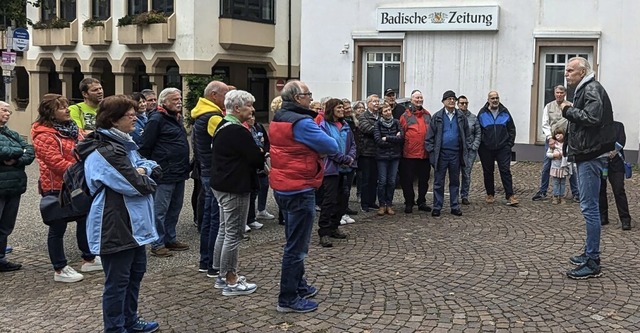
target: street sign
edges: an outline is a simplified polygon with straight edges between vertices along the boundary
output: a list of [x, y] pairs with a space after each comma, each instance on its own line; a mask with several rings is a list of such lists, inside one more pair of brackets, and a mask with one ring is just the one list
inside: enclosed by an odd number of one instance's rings
[[1, 66], [3, 70], [5, 70], [9, 71], [13, 70], [16, 64], [16, 53], [14, 52], [3, 51], [1, 54], [2, 59]]
[[29, 38], [30, 38], [28, 30], [24, 28], [16, 28], [13, 32], [13, 49], [17, 51], [28, 51], [29, 47]]
[[277, 91], [282, 91], [282, 89], [283, 89], [285, 85], [285, 81], [282, 79], [278, 79], [276, 83], [276, 87]]

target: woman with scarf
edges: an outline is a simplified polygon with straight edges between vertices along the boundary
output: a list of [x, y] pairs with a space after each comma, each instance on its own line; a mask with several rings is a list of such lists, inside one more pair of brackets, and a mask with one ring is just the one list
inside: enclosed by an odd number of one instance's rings
[[[62, 185], [64, 171], [77, 161], [73, 151], [79, 141], [83, 139], [81, 132], [75, 122], [71, 119], [68, 100], [63, 96], [56, 94], [45, 94], [38, 108], [38, 117], [32, 127], [31, 132], [36, 158], [39, 164], [40, 176], [38, 183], [38, 191], [43, 196], [58, 196]], [[65, 255], [63, 241], [67, 226], [66, 222], [60, 222], [49, 225], [48, 238], [47, 242], [49, 255], [54, 271], [54, 281], [70, 283], [81, 281], [85, 277], [69, 266]], [[101, 258], [90, 252], [86, 232], [86, 219], [82, 218], [76, 221], [76, 236], [77, 244], [82, 253], [82, 259], [81, 272], [98, 271], [102, 270]]]
[[158, 238], [154, 222], [154, 204], [153, 195], [157, 187], [156, 180], [162, 176], [161, 170], [156, 162], [144, 159], [138, 152], [138, 148], [131, 135], [135, 130], [137, 102], [123, 95], [106, 97], [98, 106], [96, 121], [97, 130], [88, 135], [77, 147], [78, 153], [85, 162], [85, 176], [89, 190], [94, 197], [92, 206], [87, 219], [88, 241], [92, 253], [101, 255], [105, 274], [102, 304], [103, 312], [104, 332], [155, 332], [159, 326], [157, 322], [147, 321], [138, 316], [138, 298], [142, 279], [146, 270], [147, 260], [145, 245], [150, 244]]
[[374, 130], [374, 138], [377, 146], [376, 157], [378, 172], [377, 190], [380, 206], [377, 214], [381, 216], [386, 214], [395, 215], [395, 211], [391, 208], [394, 195], [396, 177], [404, 143], [404, 137], [401, 125], [398, 120], [394, 119], [391, 105], [385, 102], [382, 107], [381, 117], [378, 120]]
[[326, 102], [324, 118], [320, 123], [320, 128], [338, 143], [339, 153], [325, 157], [325, 168], [322, 189], [323, 196], [320, 216], [318, 222], [319, 226], [318, 233], [320, 237], [320, 245], [324, 247], [333, 247], [331, 238], [344, 239], [348, 236], [338, 229], [342, 217], [346, 212], [349, 198], [344, 188], [343, 182], [348, 177], [343, 177], [344, 174], [348, 174], [352, 171], [351, 167], [355, 160], [356, 156], [356, 147], [354, 137], [350, 127], [344, 119], [344, 105], [340, 99], [332, 98]]

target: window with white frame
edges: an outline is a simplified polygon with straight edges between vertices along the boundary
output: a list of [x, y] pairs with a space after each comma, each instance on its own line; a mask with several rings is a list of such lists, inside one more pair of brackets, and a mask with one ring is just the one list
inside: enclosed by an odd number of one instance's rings
[[43, 0], [40, 7], [41, 15], [41, 20], [45, 22], [50, 21], [57, 18], [70, 22], [76, 19], [76, 0]]
[[401, 53], [400, 48], [366, 48], [363, 53], [363, 86], [363, 98], [372, 94], [376, 94], [382, 97], [384, 91], [389, 88], [399, 92], [400, 82]]
[[168, 15], [174, 12], [174, 0], [127, 0], [127, 7], [128, 15], [136, 15], [145, 12], [153, 11], [160, 12], [164, 13]]

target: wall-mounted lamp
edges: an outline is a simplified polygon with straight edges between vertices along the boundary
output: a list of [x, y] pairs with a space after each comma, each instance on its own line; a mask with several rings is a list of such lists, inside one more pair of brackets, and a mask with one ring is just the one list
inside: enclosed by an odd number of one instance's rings
[[342, 54], [347, 54], [349, 51], [350, 45], [347, 43], [346, 42], [343, 46], [342, 50], [339, 52]]

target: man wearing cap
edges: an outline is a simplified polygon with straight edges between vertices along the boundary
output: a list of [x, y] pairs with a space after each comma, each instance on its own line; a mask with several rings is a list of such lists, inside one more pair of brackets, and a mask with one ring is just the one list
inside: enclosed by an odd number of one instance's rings
[[405, 108], [397, 103], [396, 100], [396, 92], [391, 88], [389, 88], [385, 90], [384, 97], [385, 102], [389, 104], [391, 106], [392, 110], [392, 115], [394, 119], [399, 119], [405, 111]]
[[435, 217], [439, 217], [443, 205], [445, 176], [448, 170], [449, 176], [449, 186], [451, 214], [458, 216], [462, 215], [458, 198], [460, 183], [460, 169], [463, 164], [468, 146], [469, 134], [468, 123], [465, 115], [455, 107], [457, 98], [453, 91], [449, 90], [443, 94], [442, 100], [444, 107], [434, 114], [431, 120], [426, 140], [426, 148], [429, 154], [430, 162], [434, 168], [433, 198], [433, 208], [431, 215]]

